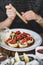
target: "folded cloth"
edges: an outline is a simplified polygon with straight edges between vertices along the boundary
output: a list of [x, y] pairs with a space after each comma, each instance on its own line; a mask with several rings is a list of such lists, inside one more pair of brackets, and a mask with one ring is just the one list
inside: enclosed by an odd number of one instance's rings
[[27, 63], [26, 65], [39, 65], [39, 62], [35, 60], [32, 61]]

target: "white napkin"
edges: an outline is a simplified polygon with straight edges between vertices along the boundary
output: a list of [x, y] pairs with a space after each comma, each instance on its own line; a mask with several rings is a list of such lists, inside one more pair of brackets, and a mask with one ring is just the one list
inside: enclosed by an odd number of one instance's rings
[[32, 61], [27, 63], [26, 65], [39, 65], [39, 62], [35, 60]]

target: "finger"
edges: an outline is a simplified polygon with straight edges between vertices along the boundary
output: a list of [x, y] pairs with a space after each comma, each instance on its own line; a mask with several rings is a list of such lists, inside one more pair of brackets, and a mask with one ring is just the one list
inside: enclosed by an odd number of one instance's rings
[[23, 17], [25, 17], [26, 16], [26, 12], [21, 12]]
[[10, 4], [5, 6], [6, 9], [9, 9], [13, 6]]
[[13, 5], [10, 3], [8, 4], [6, 5]]
[[4, 7], [7, 9], [11, 9], [12, 8], [8, 5]]
[[22, 16], [26, 21], [26, 17], [22, 15]]
[[9, 4], [10, 7], [13, 7], [12, 4]]
[[12, 8], [15, 9], [13, 5], [11, 4], [8, 5]]
[[25, 12], [21, 12], [22, 16], [24, 13]]

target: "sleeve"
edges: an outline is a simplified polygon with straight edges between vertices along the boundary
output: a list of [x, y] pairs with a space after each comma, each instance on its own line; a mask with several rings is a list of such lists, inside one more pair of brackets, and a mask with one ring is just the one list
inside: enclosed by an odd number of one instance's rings
[[5, 20], [6, 16], [5, 13], [1, 7], [0, 8], [0, 22], [4, 20]]
[[42, 17], [43, 17], [43, 0], [35, 0], [31, 3], [34, 3], [30, 5], [32, 5], [32, 8], [31, 9], [36, 13]]
[[43, 19], [43, 0], [41, 0], [40, 11], [40, 15]]
[[3, 0], [1, 0], [0, 3], [0, 22], [6, 19], [7, 15], [6, 17], [6, 11], [5, 6]]

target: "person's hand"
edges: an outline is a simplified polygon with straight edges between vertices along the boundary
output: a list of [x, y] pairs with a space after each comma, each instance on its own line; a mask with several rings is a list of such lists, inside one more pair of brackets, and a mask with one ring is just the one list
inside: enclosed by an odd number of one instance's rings
[[38, 19], [38, 15], [36, 13], [31, 10], [30, 11], [22, 12], [22, 16], [24, 19], [29, 21], [30, 20], [37, 20]]
[[16, 15], [16, 9], [10, 4], [5, 6], [6, 10], [6, 13], [8, 17], [9, 18], [13, 20], [15, 19]]

